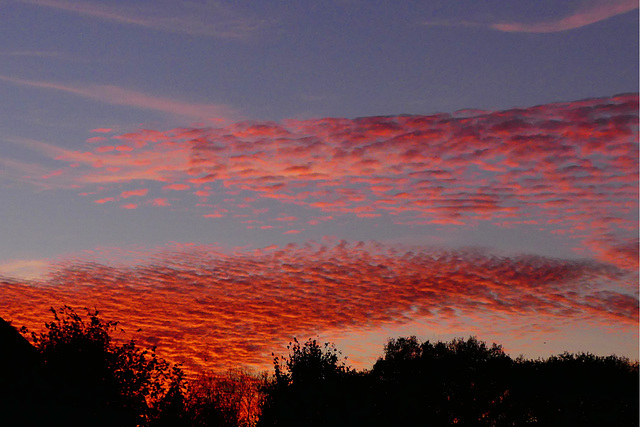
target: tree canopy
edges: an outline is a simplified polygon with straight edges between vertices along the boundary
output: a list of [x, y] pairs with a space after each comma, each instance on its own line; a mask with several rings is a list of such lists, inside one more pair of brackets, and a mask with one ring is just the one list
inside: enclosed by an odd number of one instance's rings
[[358, 372], [336, 363], [337, 350], [328, 344], [323, 348], [311, 340], [302, 345], [295, 340], [288, 356], [275, 360], [272, 381], [267, 388], [265, 410], [259, 424], [266, 426], [323, 425], [412, 426], [506, 426], [538, 424], [549, 426], [579, 425], [584, 426], [601, 426], [605, 425], [628, 426], [638, 425], [638, 364], [616, 356], [600, 357], [587, 353], [573, 354], [567, 353], [544, 360], [511, 359], [500, 345], [494, 343], [490, 345], [474, 337], [454, 339], [448, 342], [420, 342], [415, 336], [390, 339], [384, 347], [384, 351], [371, 370]]
[[206, 372], [187, 380], [180, 367], [169, 363], [156, 355], [155, 350], [139, 348], [133, 340], [115, 340], [114, 335], [121, 332], [116, 321], [104, 321], [96, 310], [88, 310], [83, 317], [68, 306], [52, 310], [53, 320], [45, 324], [44, 332], [30, 334], [33, 346], [20, 337], [10, 324], [0, 321], [0, 343], [11, 346], [4, 354], [0, 378], [4, 381], [0, 402], [0, 425], [22, 425], [187, 426], [349, 426], [356, 425], [379, 426], [411, 425], [422, 426], [514, 426], [536, 424], [548, 426], [578, 425], [583, 426], [638, 426], [638, 363], [621, 357], [565, 353], [539, 360], [513, 359], [497, 344], [488, 344], [474, 337], [453, 339], [447, 342], [421, 342], [414, 336], [388, 339], [381, 356], [370, 370], [354, 371], [333, 344], [310, 339], [303, 343], [294, 338], [285, 356], [273, 356], [273, 375], [256, 375], [238, 368], [222, 373]]
[[42, 377], [50, 389], [46, 405], [52, 419], [57, 419], [68, 425], [117, 425], [122, 426], [153, 425], [168, 417], [173, 407], [180, 406], [185, 385], [182, 370], [157, 356], [154, 349], [140, 349], [132, 339], [118, 344], [112, 338], [112, 334], [118, 330], [118, 322], [101, 320], [97, 310], [87, 310], [86, 319], [67, 306], [57, 309], [51, 308], [53, 320], [45, 323], [45, 331], [31, 334], [33, 343], [43, 359]]

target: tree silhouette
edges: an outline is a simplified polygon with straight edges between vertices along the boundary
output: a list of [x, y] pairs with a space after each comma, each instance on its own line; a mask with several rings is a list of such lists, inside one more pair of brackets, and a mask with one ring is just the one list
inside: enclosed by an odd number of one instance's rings
[[348, 372], [349, 368], [345, 364], [344, 360], [340, 361], [340, 353], [333, 344], [325, 343], [323, 347], [315, 340], [310, 339], [302, 345], [294, 336], [294, 341], [286, 347], [291, 351], [287, 358], [283, 356], [274, 358], [274, 363], [275, 379], [279, 386], [290, 385], [316, 385], [320, 382], [338, 377]]
[[468, 424], [477, 425], [498, 425], [501, 418], [499, 405], [507, 388], [511, 369], [511, 360], [497, 344], [490, 346], [472, 336], [466, 340], [459, 338], [447, 343], [440, 342], [433, 344], [428, 341], [421, 344], [413, 337], [392, 339], [385, 345], [384, 356], [376, 362], [371, 373], [377, 381], [375, 397], [380, 419], [407, 424], [419, 423], [426, 414], [434, 425]]
[[515, 366], [515, 380], [508, 401], [511, 418], [521, 418], [524, 413], [527, 419], [549, 426], [573, 425], [592, 426], [612, 425], [621, 426], [637, 426], [639, 422], [638, 415], [639, 390], [638, 373], [638, 362], [631, 363], [628, 359], [612, 355], [603, 357], [587, 353], [570, 354], [566, 352], [556, 356], [552, 356], [545, 360], [518, 360]]
[[53, 321], [45, 323], [45, 332], [31, 334], [33, 347], [7, 322], [0, 321], [0, 390], [0, 425], [196, 426], [349, 426], [353, 425], [384, 426], [408, 425], [514, 426], [536, 424], [548, 426], [580, 425], [585, 426], [638, 426], [639, 393], [638, 362], [615, 356], [600, 357], [587, 353], [566, 353], [539, 360], [511, 359], [498, 344], [488, 345], [474, 337], [454, 339], [448, 342], [420, 342], [415, 336], [390, 339], [372, 369], [358, 372], [350, 368], [334, 345], [311, 340], [301, 343], [296, 339], [289, 343], [287, 356], [274, 357], [274, 375], [262, 377], [237, 369], [222, 373], [203, 373], [188, 382], [179, 367], [168, 363], [156, 355], [155, 351], [138, 348], [133, 340], [116, 341], [112, 336], [119, 331], [117, 322], [101, 320], [97, 310], [87, 310], [86, 316], [80, 316], [67, 305], [58, 310], [52, 309]]
[[258, 425], [282, 425], [286, 426], [303, 425], [313, 426], [318, 425], [339, 425], [338, 420], [345, 409], [343, 404], [347, 391], [345, 385], [351, 372], [333, 344], [326, 343], [322, 346], [315, 340], [310, 339], [302, 345], [295, 337], [293, 342], [288, 345], [289, 353], [287, 357], [274, 357], [274, 376], [265, 386], [266, 398]]
[[113, 342], [110, 334], [117, 330], [118, 322], [101, 320], [97, 310], [87, 310], [87, 321], [70, 307], [65, 306], [58, 310], [51, 308], [54, 320], [45, 324], [46, 332], [31, 334], [34, 345], [43, 357], [46, 373], [54, 387], [51, 397], [57, 408], [57, 417], [69, 425], [151, 425], [161, 423], [163, 417], [179, 418], [184, 387], [183, 373], [178, 366], [172, 365], [157, 356], [154, 350], [139, 349], [132, 339], [120, 344]]
[[45, 403], [48, 390], [47, 383], [41, 378], [44, 364], [40, 354], [14, 326], [0, 318], [0, 426], [8, 425], [45, 424], [46, 419], [44, 415], [46, 407]]
[[511, 359], [496, 343], [489, 345], [474, 337], [454, 339], [448, 342], [420, 342], [413, 336], [388, 340], [383, 353], [370, 371], [354, 372], [337, 363], [337, 350], [325, 344], [325, 350], [312, 340], [302, 345], [294, 340], [288, 357], [274, 359], [274, 378], [266, 389], [267, 396], [261, 425], [291, 425], [444, 426], [452, 425], [473, 426], [515, 426], [535, 424], [549, 426], [583, 425], [588, 426], [638, 426], [638, 363], [614, 356], [598, 357], [588, 354], [564, 354], [543, 360]]

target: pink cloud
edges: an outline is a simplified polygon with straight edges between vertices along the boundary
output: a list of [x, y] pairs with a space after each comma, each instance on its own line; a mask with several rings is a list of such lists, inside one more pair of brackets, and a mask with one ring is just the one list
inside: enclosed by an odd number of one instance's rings
[[149, 202], [155, 206], [171, 206], [170, 202], [165, 198], [156, 198], [152, 200]]
[[128, 204], [124, 204], [120, 206], [123, 210], [124, 209], [130, 210], [137, 209], [138, 205], [136, 204], [130, 203]]
[[94, 137], [86, 139], [87, 144], [88, 143], [94, 143], [103, 142], [108, 140], [108, 138], [102, 137]]
[[638, 1], [634, 0], [597, 0], [588, 3], [573, 14], [559, 20], [533, 23], [501, 23], [490, 26], [497, 30], [507, 32], [546, 33], [550, 33], [570, 30], [580, 28], [633, 10], [638, 9]]
[[297, 217], [291, 216], [284, 216], [286, 217], [281, 217], [273, 219], [276, 221], [290, 222], [297, 221], [298, 219]]
[[112, 197], [107, 197], [109, 198], [98, 199], [100, 200], [95, 200], [94, 203], [101, 204], [107, 203], [108, 202], [112, 202], [116, 200]]
[[[91, 151], [71, 151], [34, 143], [33, 148], [76, 166], [49, 180], [51, 186], [60, 178], [60, 185], [99, 186], [115, 183], [138, 188], [142, 181], [159, 183], [165, 190], [188, 190], [196, 187], [200, 198], [215, 186], [225, 193], [218, 206], [205, 206], [201, 199], [197, 215], [218, 214], [224, 208], [229, 217], [259, 216], [263, 224], [289, 216], [292, 206], [309, 215], [290, 220], [292, 229], [321, 224], [321, 217], [374, 217], [409, 226], [434, 224], [469, 228], [485, 222], [493, 226], [520, 227], [536, 223], [540, 232], [574, 239], [570, 246], [589, 248], [590, 254], [603, 260], [612, 258], [588, 242], [612, 241], [607, 247], [620, 244], [638, 230], [638, 94], [626, 94], [613, 97], [552, 104], [512, 110], [426, 116], [373, 117], [356, 119], [287, 120], [282, 123], [241, 122], [218, 128], [183, 128], [161, 131], [147, 129], [115, 137], [134, 149], [128, 152], [104, 151], [98, 143], [91, 146]], [[266, 200], [274, 207], [267, 213], [260, 204]]]
[[172, 184], [163, 187], [164, 190], [171, 190], [182, 191], [190, 189], [190, 186], [186, 184]]
[[64, 170], [62, 170], [58, 169], [60, 170], [55, 170], [41, 177], [43, 179], [49, 179], [58, 176], [62, 175], [64, 172]]
[[120, 197], [125, 199], [131, 197], [135, 196], [140, 197], [146, 196], [149, 190], [147, 189], [139, 189], [137, 190], [125, 191], [121, 193]]
[[97, 147], [95, 151], [98, 153], [103, 153], [110, 152], [115, 150], [115, 147], [113, 146], [99, 146], [101, 147]]
[[323, 222], [330, 221], [334, 219], [334, 217], [332, 216], [324, 216], [322, 217], [317, 217], [310, 220], [308, 222], [309, 225], [317, 225]]
[[215, 213], [211, 214], [207, 214], [201, 215], [205, 218], [221, 218], [225, 216], [224, 214], [220, 213]]

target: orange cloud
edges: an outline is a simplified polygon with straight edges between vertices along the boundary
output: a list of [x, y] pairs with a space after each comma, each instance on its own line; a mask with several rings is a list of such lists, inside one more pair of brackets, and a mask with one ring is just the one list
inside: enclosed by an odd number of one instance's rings
[[39, 329], [48, 316], [47, 307], [64, 303], [79, 307], [98, 307], [106, 317], [122, 321], [124, 329], [144, 329], [139, 338], [143, 343], [157, 345], [162, 354], [190, 369], [221, 368], [240, 363], [263, 368], [269, 365], [272, 349], [293, 337], [332, 331], [350, 333], [400, 325], [420, 319], [442, 327], [471, 328], [486, 332], [506, 322], [515, 332], [527, 327], [532, 335], [566, 322], [588, 325], [615, 324], [616, 330], [631, 334], [637, 331], [638, 315], [637, 276], [603, 264], [526, 256], [505, 257], [477, 251], [456, 251], [382, 245], [374, 242], [349, 244], [345, 242], [327, 245], [310, 242], [302, 245], [275, 246], [253, 251], [222, 252], [218, 249], [188, 245], [158, 254], [129, 267], [71, 260], [57, 265], [47, 283], [21, 283], [6, 278], [3, 282], [3, 317], [13, 320], [15, 324]]

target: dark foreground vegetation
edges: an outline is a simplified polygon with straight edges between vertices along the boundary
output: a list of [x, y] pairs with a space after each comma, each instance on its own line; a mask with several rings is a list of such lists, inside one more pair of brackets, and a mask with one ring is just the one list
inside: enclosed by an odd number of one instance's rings
[[220, 374], [210, 373], [187, 379], [179, 366], [171, 365], [157, 356], [153, 350], [140, 349], [133, 341], [115, 343], [111, 335], [118, 331], [117, 322], [102, 321], [95, 310], [83, 318], [67, 307], [52, 311], [54, 319], [46, 324], [45, 332], [30, 335], [32, 345], [14, 328], [0, 318], [0, 426], [64, 425], [69, 426], [486, 426], [638, 426], [638, 362], [615, 356], [599, 357], [589, 354], [563, 354], [543, 360], [512, 359], [496, 344], [489, 345], [472, 337], [444, 342], [420, 342], [414, 337], [390, 339], [372, 370], [357, 371], [350, 368], [333, 345], [312, 340], [290, 343], [288, 357], [274, 357], [274, 374], [255, 375], [239, 369]]

